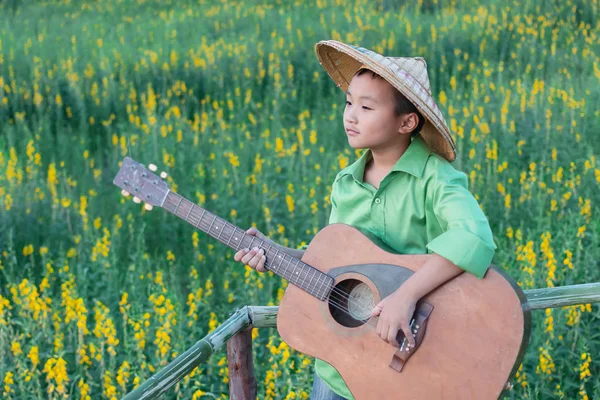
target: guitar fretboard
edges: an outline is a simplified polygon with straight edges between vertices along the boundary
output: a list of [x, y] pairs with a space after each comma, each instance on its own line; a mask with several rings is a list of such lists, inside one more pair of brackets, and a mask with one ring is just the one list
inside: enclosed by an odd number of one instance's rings
[[163, 208], [226, 245], [237, 251], [243, 248], [251, 249], [255, 247], [261, 248], [265, 251], [266, 259], [265, 265], [269, 270], [285, 279], [290, 283], [302, 289], [316, 298], [322, 301], [326, 299], [333, 286], [334, 279], [328, 275], [292, 256], [279, 250], [275, 247], [254, 236], [246, 234], [244, 230], [232, 224], [176, 193], [169, 191], [163, 204]]

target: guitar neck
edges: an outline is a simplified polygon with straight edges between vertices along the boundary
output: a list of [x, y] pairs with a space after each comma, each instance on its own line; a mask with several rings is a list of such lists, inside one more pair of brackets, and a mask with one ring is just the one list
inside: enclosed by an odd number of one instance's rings
[[250, 249], [254, 247], [262, 248], [265, 252], [266, 258], [265, 265], [269, 270], [322, 301], [326, 299], [333, 285], [333, 278], [296, 258], [259, 239], [252, 235], [248, 235], [245, 231], [190, 201], [177, 193], [169, 191], [162, 206], [168, 211], [209, 235], [236, 251], [245, 248]]

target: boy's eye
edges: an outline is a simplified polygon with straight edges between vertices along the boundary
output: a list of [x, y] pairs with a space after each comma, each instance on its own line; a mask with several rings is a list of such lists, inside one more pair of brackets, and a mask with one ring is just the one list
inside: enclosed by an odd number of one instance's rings
[[366, 106], [361, 107], [366, 110], [370, 110], [372, 109]]
[[351, 104], [347, 99], [345, 102], [346, 105], [350, 105]]

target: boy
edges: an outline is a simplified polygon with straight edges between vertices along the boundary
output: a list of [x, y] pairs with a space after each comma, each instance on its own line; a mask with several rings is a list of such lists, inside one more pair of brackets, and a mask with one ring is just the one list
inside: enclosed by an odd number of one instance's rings
[[[404, 332], [411, 346], [415, 344], [409, 326], [417, 300], [464, 271], [482, 278], [493, 257], [496, 248], [487, 219], [467, 187], [466, 175], [449, 165], [456, 157], [454, 143], [444, 119], [431, 95], [426, 63], [423, 58], [397, 58], [385, 57], [366, 49], [330, 40], [317, 43], [316, 50], [320, 63], [347, 96], [343, 122], [350, 146], [367, 150], [357, 161], [338, 173], [332, 186], [330, 223], [343, 223], [356, 227], [387, 251], [403, 254], [419, 254], [432, 253], [430, 260], [372, 310], [372, 316], [379, 316], [375, 332], [385, 341], [395, 346], [399, 345], [395, 339], [399, 330]], [[315, 364], [315, 377], [311, 399], [316, 400], [353, 398], [338, 372], [329, 363], [316, 359]], [[264, 251], [255, 248], [239, 250], [233, 258], [261, 272], [266, 271]], [[280, 249], [300, 259], [304, 252], [274, 244]], [[264, 240], [269, 240], [253, 227], [246, 231]]]

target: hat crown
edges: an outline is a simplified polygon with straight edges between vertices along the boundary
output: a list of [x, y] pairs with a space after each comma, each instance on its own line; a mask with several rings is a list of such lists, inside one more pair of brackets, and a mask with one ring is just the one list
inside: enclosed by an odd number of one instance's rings
[[423, 57], [394, 57], [384, 56], [373, 51], [365, 48], [353, 45], [348, 46], [366, 55], [371, 57], [389, 69], [396, 75], [400, 76], [401, 80], [404, 73], [407, 73], [425, 89], [430, 96], [431, 94], [431, 88], [427, 70], [427, 63]]
[[431, 96], [431, 89], [430, 82], [428, 77], [426, 60], [422, 57], [385, 57], [393, 63], [397, 65], [408, 73], [427, 90], [427, 91]]

